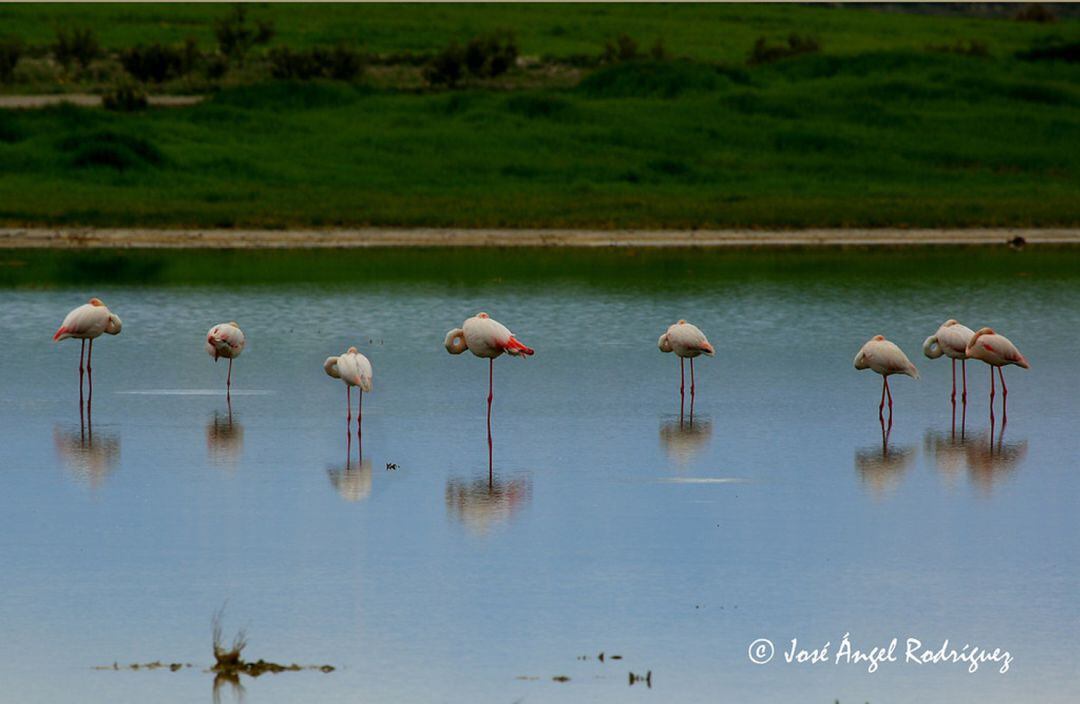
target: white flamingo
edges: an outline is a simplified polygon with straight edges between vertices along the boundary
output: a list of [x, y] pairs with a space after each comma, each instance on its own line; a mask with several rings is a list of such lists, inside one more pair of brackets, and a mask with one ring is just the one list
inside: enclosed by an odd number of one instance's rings
[[1027, 369], [1031, 367], [1026, 359], [1009, 339], [995, 332], [990, 327], [984, 327], [975, 333], [967, 346], [966, 353], [969, 358], [981, 360], [989, 365], [991, 382], [990, 397], [990, 405], [991, 415], [993, 419], [993, 402], [995, 394], [994, 375], [994, 368], [997, 368], [1003, 390], [1003, 419], [1007, 417], [1007, 397], [1008, 391], [1004, 380], [1002, 367], [1011, 364]]
[[883, 376], [883, 386], [881, 402], [879, 406], [879, 418], [883, 419], [883, 411], [887, 395], [891, 425], [892, 405], [891, 391], [888, 384], [888, 375], [903, 374], [918, 380], [919, 374], [915, 366], [899, 347], [881, 335], [877, 335], [864, 344], [854, 359], [854, 367], [858, 370], [869, 369]]
[[362, 396], [364, 391], [371, 392], [373, 387], [373, 368], [367, 357], [357, 351], [357, 347], [350, 347], [345, 353], [339, 356], [331, 356], [326, 359], [323, 366], [324, 370], [330, 377], [342, 380], [346, 386], [347, 392], [347, 425], [351, 426], [351, 387], [359, 387], [358, 418], [357, 435], [361, 435], [362, 415]]
[[935, 359], [944, 355], [950, 358], [952, 362], [952, 389], [951, 400], [955, 405], [956, 389], [956, 363], [958, 359], [961, 363], [963, 380], [962, 403], [966, 403], [966, 373], [967, 347], [975, 333], [969, 328], [959, 323], [953, 318], [943, 323], [939, 328], [936, 333], [925, 340], [923, 346], [924, 355], [928, 358]]
[[691, 383], [691, 420], [696, 390], [694, 370], [694, 359], [702, 354], [713, 356], [715, 351], [703, 332], [699, 328], [685, 320], [681, 319], [676, 323], [670, 326], [667, 330], [658, 340], [658, 346], [661, 351], [667, 353], [673, 352], [680, 358], [680, 412], [684, 398], [684, 364], [686, 359], [690, 359]]
[[461, 328], [456, 328], [448, 332], [444, 341], [445, 348], [451, 354], [461, 354], [467, 350], [479, 357], [489, 359], [489, 387], [487, 417], [489, 457], [489, 482], [491, 477], [492, 462], [491, 455], [492, 444], [491, 431], [491, 409], [493, 398], [493, 360], [504, 353], [514, 356], [531, 356], [535, 351], [517, 340], [511, 331], [484, 312], [480, 312], [465, 321]]
[[245, 337], [235, 321], [216, 325], [208, 331], [206, 341], [206, 350], [215, 362], [220, 358], [225, 358], [229, 360], [229, 367], [227, 377], [227, 397], [231, 389], [231, 372], [233, 360], [242, 354], [245, 344]]
[[[110, 311], [101, 300], [95, 297], [90, 299], [88, 303], [80, 306], [70, 311], [53, 337], [54, 342], [70, 338], [80, 339], [82, 343], [79, 368], [80, 390], [80, 410], [82, 406], [82, 394], [84, 369], [83, 362], [83, 354], [86, 353], [86, 362], [85, 371], [88, 377], [89, 397], [88, 404], [92, 397], [92, 368], [91, 364], [93, 341], [104, 333], [117, 336], [121, 331], [122, 325], [120, 318]], [[89, 350], [87, 351], [87, 340], [89, 340]]]

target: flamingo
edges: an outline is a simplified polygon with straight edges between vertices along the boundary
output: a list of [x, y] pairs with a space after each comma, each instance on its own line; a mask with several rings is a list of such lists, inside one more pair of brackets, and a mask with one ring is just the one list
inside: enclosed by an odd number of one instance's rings
[[[70, 338], [80, 339], [82, 343], [79, 368], [80, 390], [80, 414], [83, 402], [83, 353], [86, 352], [86, 363], [85, 370], [88, 380], [88, 405], [92, 400], [92, 370], [91, 363], [93, 340], [104, 333], [115, 335], [121, 333], [122, 323], [120, 318], [110, 311], [100, 299], [93, 297], [89, 302], [70, 311], [53, 337], [54, 342]], [[89, 340], [89, 350], [87, 351], [87, 340]]]
[[367, 357], [357, 351], [357, 347], [350, 347], [344, 355], [328, 357], [325, 361], [323, 367], [326, 374], [333, 378], [340, 379], [345, 383], [347, 391], [347, 427], [351, 425], [351, 388], [355, 386], [359, 388], [358, 417], [357, 435], [361, 436], [362, 412], [362, 395], [364, 391], [372, 392], [373, 373], [372, 366]]
[[465, 321], [461, 328], [456, 328], [448, 332], [444, 341], [445, 348], [451, 354], [457, 355], [469, 350], [476, 356], [489, 359], [489, 393], [487, 399], [487, 414], [489, 461], [489, 482], [491, 478], [492, 461], [491, 410], [493, 398], [493, 363], [495, 358], [505, 353], [514, 356], [531, 356], [535, 351], [517, 340], [511, 331], [484, 312], [480, 312]]
[[229, 359], [229, 367], [227, 377], [227, 398], [231, 390], [231, 372], [233, 360], [241, 354], [245, 345], [245, 337], [235, 321], [216, 325], [208, 331], [206, 341], [206, 350], [216, 363], [222, 357]]
[[962, 403], [966, 404], [966, 373], [967, 347], [975, 333], [969, 328], [959, 323], [954, 319], [949, 319], [941, 325], [935, 334], [927, 338], [923, 345], [923, 352], [927, 358], [935, 359], [944, 355], [952, 359], [952, 388], [951, 401], [955, 406], [956, 388], [956, 361], [961, 360], [963, 382]]
[[694, 358], [704, 353], [712, 357], [715, 352], [713, 347], [699, 328], [681, 318], [677, 323], [670, 326], [667, 330], [658, 340], [658, 346], [661, 351], [667, 353], [674, 352], [680, 359], [680, 416], [684, 399], [684, 367], [685, 359], [690, 358], [691, 384], [691, 423], [695, 395]]
[[990, 397], [991, 418], [993, 419], [993, 402], [995, 394], [994, 379], [994, 368], [997, 368], [1003, 390], [1003, 422], [1007, 415], [1007, 389], [1004, 380], [1002, 367], [1011, 364], [1027, 369], [1031, 367], [1026, 359], [1009, 339], [995, 332], [990, 327], [984, 327], [977, 331], [967, 345], [966, 353], [969, 358], [981, 360], [989, 365], [991, 382]]
[[919, 379], [919, 373], [915, 366], [898, 346], [887, 340], [881, 335], [877, 335], [864, 344], [854, 359], [854, 366], [856, 370], [870, 369], [882, 375], [883, 379], [882, 399], [879, 408], [879, 419], [883, 420], [883, 411], [887, 394], [890, 413], [890, 425], [891, 427], [892, 403], [891, 391], [888, 384], [888, 376], [894, 374], [904, 374], [915, 379]]

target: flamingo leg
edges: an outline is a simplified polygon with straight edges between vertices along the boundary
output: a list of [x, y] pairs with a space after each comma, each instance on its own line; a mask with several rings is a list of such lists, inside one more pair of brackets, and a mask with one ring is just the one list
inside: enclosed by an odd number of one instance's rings
[[1002, 395], [1003, 403], [1002, 401], [1003, 413], [1003, 428], [1005, 423], [1007, 420], [1007, 399], [1008, 391], [1004, 379], [1002, 367], [998, 367], [998, 372], [1002, 388]]
[[92, 405], [93, 386], [91, 361], [92, 355], [93, 342], [92, 338], [89, 342], [86, 366], [87, 377], [88, 381], [88, 394], [87, 403], [88, 413], [91, 403]]
[[84, 338], [81, 342], [79, 371], [80, 391], [80, 402], [82, 400], [84, 373], [84, 360], [86, 349], [86, 341]]
[[888, 397], [888, 406], [890, 414], [890, 425], [891, 423], [893, 408], [893, 401], [891, 395], [891, 390], [888, 384], [886, 375], [885, 380], [885, 389], [887, 393]]
[[952, 385], [951, 402], [955, 408], [956, 396], [956, 360], [952, 358]]
[[362, 407], [363, 389], [359, 390], [358, 411], [358, 417], [357, 432], [358, 438], [362, 438]]
[[995, 423], [994, 422], [994, 410], [993, 406], [995, 395], [995, 383], [994, 368], [990, 366], [991, 389], [990, 390], [990, 414], [991, 424]]
[[493, 397], [493, 359], [489, 359], [489, 393], [487, 399], [487, 424], [488, 438], [489, 460], [489, 487], [493, 482], [493, 458], [492, 460], [493, 448], [491, 426], [491, 412]]
[[351, 387], [346, 383], [347, 395], [347, 435], [351, 425]]
[[883, 410], [884, 410], [886, 395], [887, 381], [885, 376], [883, 376], [883, 384], [882, 391], [881, 400], [879, 404], [879, 419], [884, 422]]
[[962, 391], [962, 403], [966, 406], [966, 399], [967, 395], [966, 388], [966, 359], [962, 360], [961, 359], [962, 377], [963, 386]]
[[680, 357], [680, 422], [681, 422], [683, 413], [685, 398], [684, 388], [685, 382], [685, 362], [684, 358]]
[[694, 368], [694, 358], [690, 358], [691, 384], [691, 394], [690, 417], [691, 425], [693, 420], [694, 405], [696, 392]]
[[233, 360], [230, 357], [229, 362], [229, 366], [227, 376], [227, 398], [230, 394], [231, 390], [231, 372]]

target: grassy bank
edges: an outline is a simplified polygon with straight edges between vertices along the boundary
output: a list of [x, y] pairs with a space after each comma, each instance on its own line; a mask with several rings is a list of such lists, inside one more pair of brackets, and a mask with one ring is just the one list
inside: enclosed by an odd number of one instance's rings
[[[1079, 224], [1080, 70], [1072, 62], [1020, 60], [1014, 53], [1037, 42], [1062, 41], [1075, 34], [1075, 21], [1043, 26], [1005, 20], [899, 15], [844, 9], [725, 6], [534, 6], [314, 7], [266, 6], [281, 40], [326, 44], [349, 33], [382, 51], [435, 49], [450, 39], [498, 26], [516, 29], [523, 54], [595, 53], [614, 31], [636, 33], [644, 43], [659, 35], [677, 59], [630, 61], [589, 69], [573, 85], [502, 90], [475, 87], [452, 91], [402, 90], [360, 82], [269, 82], [223, 89], [196, 107], [123, 114], [68, 107], [0, 114], [0, 222], [7, 224], [202, 226], [363, 226], [570, 227], [1038, 226]], [[204, 31], [221, 8], [198, 6], [97, 6], [67, 8], [37, 5], [0, 8], [8, 23], [32, 41], [60, 17], [98, 26], [104, 43], [125, 44]], [[756, 36], [782, 37], [794, 30], [815, 34], [822, 50], [759, 65], [746, 65], [746, 53]], [[988, 55], [941, 49], [972, 40], [987, 41]]]
[[116, 285], [222, 285], [221, 270], [229, 271], [229, 285], [340, 284], [352, 288], [400, 283], [463, 286], [500, 284], [547, 289], [556, 284], [567, 284], [664, 289], [695, 279], [720, 283], [763, 280], [820, 282], [824, 278], [853, 282], [886, 281], [893, 285], [931, 286], [936, 277], [970, 277], [974, 286], [990, 277], [1021, 280], [1074, 280], [1080, 277], [1080, 249], [1043, 246], [1018, 252], [1003, 248], [928, 247], [915, 249], [812, 249], [765, 250], [638, 249], [558, 251], [547, 249], [376, 249], [360, 251], [264, 250], [106, 251], [6, 250], [0, 253], [0, 287], [71, 287], [108, 281]]

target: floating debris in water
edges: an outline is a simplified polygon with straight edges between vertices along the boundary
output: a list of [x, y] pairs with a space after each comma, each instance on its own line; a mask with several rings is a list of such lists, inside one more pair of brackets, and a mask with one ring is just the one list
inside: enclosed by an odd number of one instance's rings
[[651, 669], [644, 676], [638, 675], [632, 672], [629, 673], [629, 685], [632, 686], [636, 683], [642, 682], [651, 690]]
[[553, 681], [562, 683], [571, 681], [569, 676], [562, 675], [552, 677]]
[[186, 668], [191, 668], [195, 666], [190, 663], [164, 663], [157, 661], [146, 663], [133, 663], [126, 665], [120, 665], [115, 661], [110, 665], [100, 666], [96, 666], [94, 670], [110, 670], [117, 671], [122, 669], [129, 670], [154, 670], [166, 668], [173, 672]]
[[235, 684], [239, 674], [257, 677], [267, 673], [277, 673], [290, 671], [316, 670], [326, 673], [332, 672], [336, 669], [330, 665], [302, 665], [294, 664], [284, 665], [260, 659], [254, 662], [243, 661], [241, 654], [247, 643], [245, 630], [240, 630], [233, 639], [232, 646], [228, 648], [223, 645], [222, 630], [222, 621], [224, 614], [224, 606], [212, 617], [213, 651], [216, 663], [209, 671], [217, 673], [219, 679], [223, 679]]
[[395, 463], [390, 462], [386, 463], [386, 470], [390, 471], [397, 470], [399, 466]]

